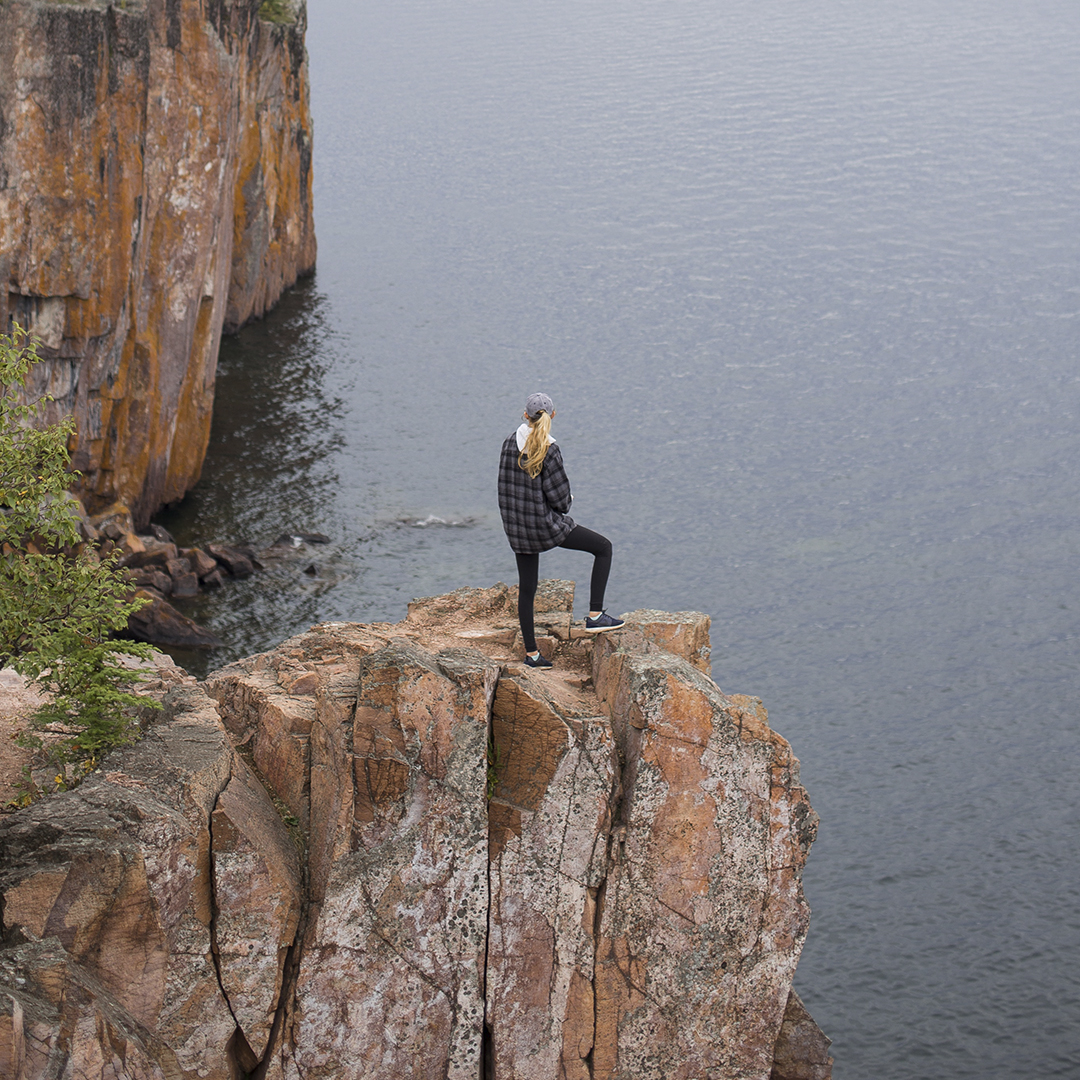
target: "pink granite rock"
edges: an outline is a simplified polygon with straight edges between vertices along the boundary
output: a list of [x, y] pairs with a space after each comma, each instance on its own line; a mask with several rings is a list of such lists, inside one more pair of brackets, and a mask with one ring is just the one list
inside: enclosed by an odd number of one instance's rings
[[278, 1005], [287, 951], [294, 942], [302, 907], [302, 881], [298, 849], [266, 792], [242, 760], [236, 758], [229, 783], [218, 799], [211, 820], [211, 851], [213, 863], [214, 941], [223, 991], [255, 1064], [265, 1055]]
[[360, 624], [329, 623], [313, 627], [311, 631], [288, 640], [272, 652], [241, 660], [211, 674], [206, 683], [208, 693], [217, 700], [222, 718], [235, 743], [250, 746], [261, 777], [288, 808], [305, 832], [310, 828], [310, 738], [316, 714], [316, 692], [324, 682], [334, 697], [344, 696], [347, 709], [354, 706], [361, 657], [386, 645], [387, 638]]
[[7, 1080], [34, 1080], [45, 1077], [74, 1077], [107, 1080], [168, 1080], [185, 1075], [173, 1050], [151, 1031], [139, 1023], [85, 969], [71, 962], [69, 955], [56, 943], [41, 942], [23, 946], [16, 957], [4, 957], [4, 993], [0, 995], [0, 1075]]
[[[208, 681], [225, 727], [197, 686], [174, 686], [167, 720], [76, 790], [0, 820], [0, 885], [5, 937], [0, 949], [0, 1071], [21, 1069], [27, 1080], [55, 1073], [64, 1054], [85, 1077], [230, 1077], [254, 1071], [265, 1080], [418, 1080], [429, 1076], [520, 1080], [829, 1080], [828, 1043], [790, 988], [809, 918], [799, 879], [816, 826], [789, 745], [771, 730], [760, 700], [724, 693], [698, 668], [708, 657], [707, 618], [693, 613], [637, 612], [624, 629], [598, 639], [552, 638], [557, 668], [535, 673], [506, 655], [510, 589], [498, 586], [418, 601], [400, 626], [323, 624], [267, 653], [229, 666]], [[557, 582], [546, 592], [552, 626], [569, 626], [573, 589]], [[231, 747], [225, 733], [256, 762], [252, 771]], [[304, 836], [302, 867], [289, 828]]]
[[311, 864], [313, 912], [297, 978], [289, 1044], [284, 1051], [284, 1075], [397, 1080], [410, 1075], [473, 1079], [478, 1075], [483, 1017], [483, 967], [488, 915], [486, 782], [487, 718], [499, 668], [481, 654], [464, 650], [434, 655], [402, 641], [362, 659], [355, 708], [328, 696], [319, 701], [312, 731]]
[[667, 612], [648, 609], [631, 612], [623, 616], [627, 629], [619, 633], [625, 648], [628, 635], [639, 632], [644, 642], [649, 642], [661, 650], [681, 656], [707, 675], [711, 675], [711, 650], [710, 631], [711, 621], [708, 615], [695, 611]]
[[487, 1022], [490, 1032], [491, 1075], [497, 1080], [545, 1080], [556, 1077], [588, 1079], [593, 1036], [596, 895], [607, 872], [607, 847], [613, 791], [618, 781], [618, 762], [607, 718], [571, 715], [552, 698], [541, 673], [505, 674], [499, 681], [492, 712], [495, 782], [490, 806], [491, 912], [487, 960]]
[[785, 740], [769, 730], [765, 713], [756, 699], [725, 697], [714, 684], [684, 660], [669, 654], [625, 655], [614, 641], [594, 650], [595, 682], [609, 707], [623, 763], [623, 797], [608, 876], [602, 891], [596, 978], [596, 1028], [593, 1077], [681, 1080], [710, 1075], [750, 1080], [768, 1080], [790, 986], [810, 915], [801, 891], [801, 871], [818, 821], [798, 780], [798, 764]]
[[[132, 1033], [144, 1028], [169, 1049], [182, 1071], [229, 1080], [227, 1047], [236, 1027], [218, 981], [211, 940], [212, 903], [209, 820], [215, 804], [231, 775], [233, 752], [212, 703], [198, 687], [180, 685], [166, 696], [167, 717], [141, 743], [108, 759], [105, 769], [73, 791], [52, 797], [0, 822], [0, 888], [3, 898], [5, 936], [62, 950], [58, 979], [73, 979], [88, 1003], [85, 1011], [75, 1010], [81, 1032], [74, 1075], [109, 1075], [92, 1071], [98, 1055], [109, 1060], [108, 1030], [92, 1018], [100, 1009]], [[63, 1028], [44, 1053], [44, 1075], [72, 1052]], [[18, 947], [4, 959], [15, 967], [32, 962]]]

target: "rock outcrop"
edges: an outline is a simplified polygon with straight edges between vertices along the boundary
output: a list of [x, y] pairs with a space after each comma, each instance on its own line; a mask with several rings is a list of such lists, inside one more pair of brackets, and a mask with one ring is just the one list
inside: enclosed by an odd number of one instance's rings
[[276, 0], [277, 22], [260, 18], [260, 0], [133, 0], [129, 2], [8, 0], [0, 6], [0, 328], [14, 319], [41, 339], [43, 357], [29, 391], [53, 394], [48, 420], [74, 414], [78, 431], [71, 447], [74, 466], [85, 474], [80, 494], [91, 512], [117, 500], [129, 505], [139, 526], [161, 505], [178, 499], [197, 481], [208, 441], [219, 336], [273, 306], [284, 288], [315, 266], [315, 244], [311, 198], [311, 130], [304, 40], [304, 0]]
[[143, 743], [111, 759], [81, 788], [0, 820], [0, 871], [4, 940], [0, 955], [0, 1074], [19, 1076], [257, 1076], [292, 1080], [445, 1076], [473, 1080], [829, 1080], [828, 1044], [790, 987], [809, 919], [799, 880], [816, 825], [789, 745], [770, 729], [760, 700], [723, 694], [708, 676], [708, 618], [696, 613], [634, 612], [624, 630], [594, 640], [571, 629], [571, 583], [548, 582], [541, 589], [539, 618], [557, 658], [556, 670], [539, 673], [516, 662], [516, 591], [503, 585], [414, 602], [401, 625], [328, 623], [212, 675], [203, 689], [189, 683], [170, 691], [168, 716]]
[[212, 702], [190, 677], [165, 696], [165, 717], [141, 743], [117, 755], [75, 790], [50, 797], [2, 821], [0, 828], [4, 947], [0, 954], [0, 1075], [27, 1080], [43, 1076], [130, 1077], [200, 1076], [228, 1080], [266, 1035], [280, 989], [281, 955], [292, 943], [301, 909], [299, 859], [286, 828], [266, 792], [233, 749]]

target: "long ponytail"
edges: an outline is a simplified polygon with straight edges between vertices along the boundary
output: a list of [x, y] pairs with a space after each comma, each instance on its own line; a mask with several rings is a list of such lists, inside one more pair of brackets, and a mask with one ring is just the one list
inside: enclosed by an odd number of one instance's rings
[[532, 478], [536, 478], [542, 470], [550, 442], [549, 434], [551, 425], [551, 416], [545, 411], [541, 411], [535, 420], [526, 417], [530, 427], [524, 448], [519, 454], [518, 465]]

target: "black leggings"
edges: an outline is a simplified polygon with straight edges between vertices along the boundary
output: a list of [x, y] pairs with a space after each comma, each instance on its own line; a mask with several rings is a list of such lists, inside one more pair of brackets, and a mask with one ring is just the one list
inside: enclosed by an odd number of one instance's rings
[[[590, 587], [590, 611], [599, 611], [603, 609], [604, 597], [612, 559], [612, 546], [610, 541], [600, 534], [578, 525], [567, 536], [559, 546], [566, 549], [586, 551], [594, 555]], [[519, 593], [518, 610], [525, 651], [530, 653], [536, 651], [534, 619], [534, 600], [538, 585], [539, 565], [539, 554], [516, 554], [519, 577]]]

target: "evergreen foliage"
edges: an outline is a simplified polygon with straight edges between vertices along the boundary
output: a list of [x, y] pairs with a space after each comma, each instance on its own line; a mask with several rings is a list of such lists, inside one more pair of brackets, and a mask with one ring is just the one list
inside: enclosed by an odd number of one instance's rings
[[[149, 645], [116, 639], [113, 635], [126, 629], [128, 616], [146, 603], [131, 596], [131, 588], [117, 564], [117, 552], [101, 558], [88, 544], [81, 544], [77, 518], [67, 488], [78, 475], [69, 471], [68, 441], [74, 429], [73, 421], [34, 427], [48, 396], [26, 404], [20, 394], [33, 365], [40, 361], [35, 344], [16, 323], [12, 335], [0, 334], [0, 666], [10, 666], [48, 692], [51, 700], [33, 716], [33, 727], [60, 731], [63, 737], [46, 747], [47, 760], [56, 768], [56, 787], [67, 787], [95, 766], [102, 752], [138, 738], [139, 730], [132, 707], [158, 707], [155, 701], [135, 693], [133, 685], [141, 676], [123, 663], [124, 655], [147, 658], [153, 652]], [[41, 748], [42, 738], [29, 733], [24, 743]]]

